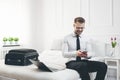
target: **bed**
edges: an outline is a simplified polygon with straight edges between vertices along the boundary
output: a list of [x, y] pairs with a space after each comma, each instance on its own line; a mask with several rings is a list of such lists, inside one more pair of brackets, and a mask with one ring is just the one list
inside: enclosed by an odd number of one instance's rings
[[[67, 60], [67, 58], [65, 58], [62, 56], [61, 47], [62, 40], [60, 39], [53, 41], [54, 44], [51, 47], [51, 49], [43, 51], [43, 52], [39, 54], [39, 60], [46, 64], [47, 66], [52, 67], [60, 70], [56, 72], [44, 72], [40, 70], [39, 71], [35, 65], [23, 66], [18, 66], [6, 65], [4, 64], [4, 60], [0, 60], [0, 76], [2, 76], [7, 77], [12, 79], [2, 79], [5, 80], [82, 80], [79, 78], [79, 74], [74, 70], [64, 68], [66, 67], [65, 64]], [[96, 45], [98, 46], [92, 46], [98, 51], [95, 53], [99, 53], [98, 52], [103, 53], [105, 52], [99, 52], [102, 51], [106, 51], [103, 49], [105, 49], [103, 45], [101, 48], [101, 44], [100, 42], [100, 46]], [[95, 60], [104, 61], [103, 56], [101, 57], [95, 57], [90, 60]], [[95, 76], [94, 75], [96, 74], [89, 76], [93, 79], [90, 80], [93, 80]], [[0, 80], [2, 80], [1, 77]], [[100, 47], [100, 51], [99, 48], [99, 47]], [[65, 70], [62, 70], [63, 69]]]
[[[20, 66], [6, 65], [4, 64], [4, 60], [1, 60], [0, 63], [0, 76], [8, 77], [9, 78], [17, 80], [78, 80], [79, 78], [79, 76], [77, 72], [73, 70], [67, 69], [65, 69], [65, 63], [67, 59], [62, 57], [61, 51], [45, 50], [47, 51], [43, 51], [39, 56], [39, 60], [40, 60], [46, 64], [48, 66], [59, 69], [59, 71], [55, 72], [44, 72], [40, 70], [38, 70], [36, 66], [32, 64], [33, 65], [25, 66]], [[62, 70], [63, 69], [65, 70]]]

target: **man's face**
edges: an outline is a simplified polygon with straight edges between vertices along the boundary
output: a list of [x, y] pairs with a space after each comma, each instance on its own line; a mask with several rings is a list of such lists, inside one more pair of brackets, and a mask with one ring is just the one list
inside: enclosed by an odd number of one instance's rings
[[83, 31], [85, 27], [85, 23], [81, 23], [77, 22], [75, 23], [74, 24], [74, 31], [76, 35], [80, 35]]

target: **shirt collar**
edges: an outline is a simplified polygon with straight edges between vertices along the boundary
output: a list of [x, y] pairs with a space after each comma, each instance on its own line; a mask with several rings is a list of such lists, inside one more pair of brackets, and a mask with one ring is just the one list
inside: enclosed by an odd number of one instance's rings
[[[75, 37], [76, 37], [76, 35], [73, 31], [72, 36]], [[82, 35], [79, 35], [80, 38]]]

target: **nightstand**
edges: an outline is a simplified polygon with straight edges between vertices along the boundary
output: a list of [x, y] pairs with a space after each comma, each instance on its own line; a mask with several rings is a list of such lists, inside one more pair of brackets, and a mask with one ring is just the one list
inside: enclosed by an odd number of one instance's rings
[[107, 65], [109, 70], [110, 69], [116, 69], [117, 75], [116, 76], [117, 78], [115, 79], [119, 80], [120, 71], [119, 73], [120, 69], [119, 71], [120, 65], [120, 56], [119, 58], [117, 57], [105, 57], [105, 62]]

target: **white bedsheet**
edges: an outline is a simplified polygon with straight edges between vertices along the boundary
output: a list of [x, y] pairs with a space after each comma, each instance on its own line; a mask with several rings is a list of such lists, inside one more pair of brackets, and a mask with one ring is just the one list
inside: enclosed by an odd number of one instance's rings
[[60, 71], [56, 72], [45, 72], [38, 70], [36, 66], [35, 65], [23, 66], [17, 66], [9, 65], [5, 65], [3, 60], [0, 60], [0, 76], [2, 76], [16, 79], [17, 80], [78, 80], [79, 78], [79, 74], [74, 70], [67, 69], [63, 70], [61, 70], [62, 69], [66, 68], [65, 67], [65, 62], [68, 60], [65, 58], [63, 58], [61, 51], [46, 50], [42, 52], [39, 56], [39, 60], [45, 63], [47, 66], [59, 69]]
[[18, 66], [6, 65], [2, 62], [4, 61], [0, 61], [0, 75], [3, 76], [16, 79], [17, 80], [78, 80], [79, 76], [77, 72], [73, 70], [67, 69], [56, 72], [44, 72], [37, 69], [36, 66], [32, 65], [28, 66]]

